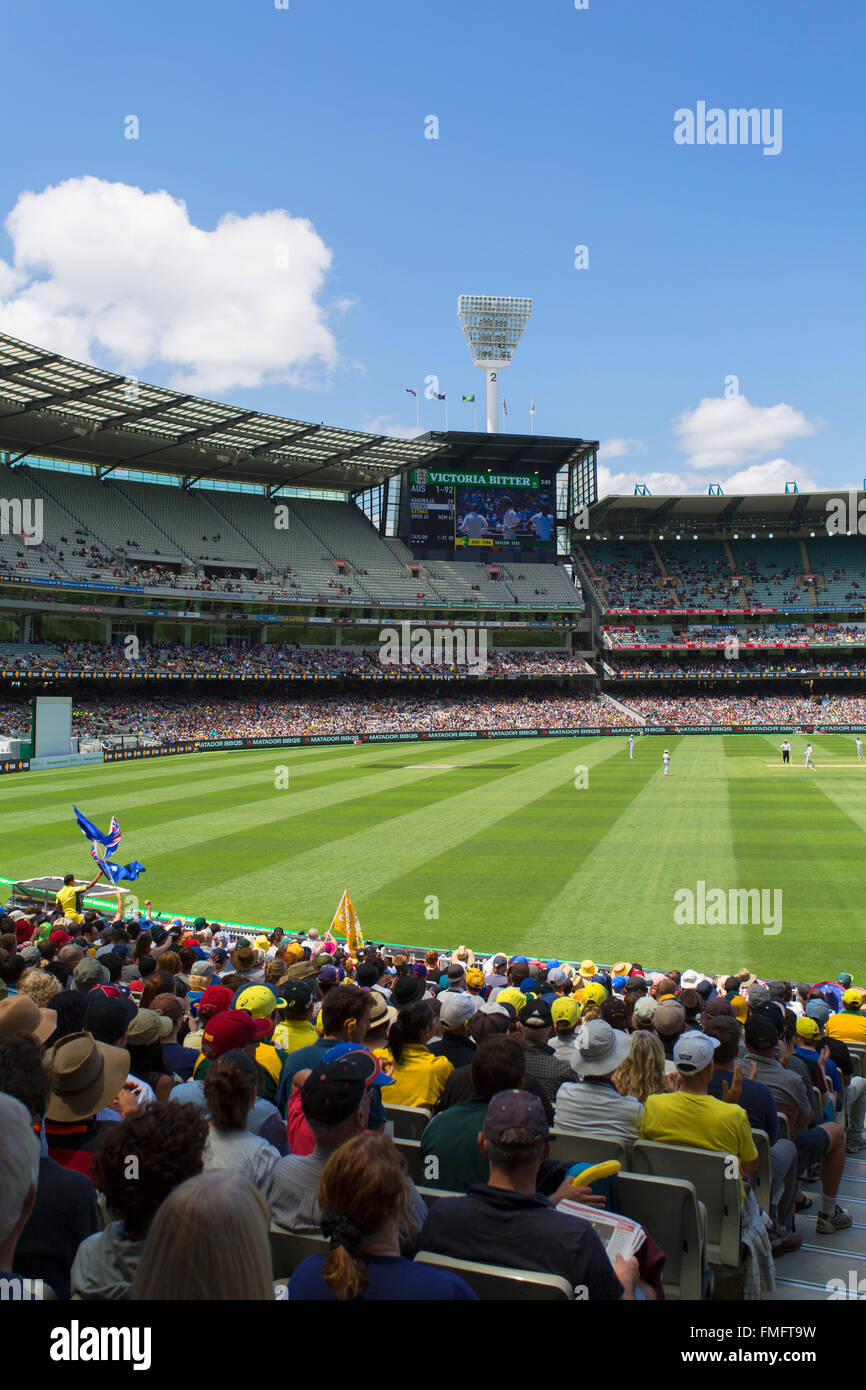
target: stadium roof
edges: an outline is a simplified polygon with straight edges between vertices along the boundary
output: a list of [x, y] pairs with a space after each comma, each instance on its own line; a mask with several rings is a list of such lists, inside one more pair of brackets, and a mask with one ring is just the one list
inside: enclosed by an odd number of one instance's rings
[[107, 473], [119, 468], [172, 473], [191, 480], [215, 477], [246, 483], [358, 489], [376, 485], [406, 467], [422, 463], [440, 450], [437, 437], [410, 441], [292, 420], [210, 401], [73, 361], [0, 333], [0, 450], [9, 452], [14, 463], [32, 455], [97, 465]]
[[[675, 529], [677, 525], [693, 525], [708, 530], [724, 530], [746, 524], [795, 530], [819, 523], [826, 526], [831, 504], [841, 498], [847, 499], [848, 493], [838, 488], [834, 491], [771, 494], [630, 496], [608, 495], [590, 509], [590, 532], [599, 532], [601, 527], [624, 534], [629, 531], [645, 532], [651, 529]], [[855, 495], [861, 499], [865, 494], [859, 490]]]

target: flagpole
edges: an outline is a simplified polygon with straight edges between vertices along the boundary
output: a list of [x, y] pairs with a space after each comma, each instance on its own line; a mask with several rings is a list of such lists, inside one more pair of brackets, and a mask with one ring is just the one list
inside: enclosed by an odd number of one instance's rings
[[421, 434], [420, 419], [420, 386], [416, 392], [416, 428], [419, 435]]
[[477, 432], [477, 401], [473, 395], [474, 428], [474, 432]]
[[445, 407], [445, 432], [448, 433], [448, 406], [447, 393], [445, 393], [445, 399], [444, 403]]

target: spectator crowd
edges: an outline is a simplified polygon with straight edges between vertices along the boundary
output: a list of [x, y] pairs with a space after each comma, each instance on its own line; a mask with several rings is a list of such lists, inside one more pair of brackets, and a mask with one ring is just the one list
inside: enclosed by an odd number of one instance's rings
[[[866, 1046], [865, 992], [844, 969], [825, 982], [762, 980], [747, 969], [711, 976], [691, 967], [655, 971], [624, 959], [611, 965], [516, 955], [377, 947], [279, 928], [250, 939], [200, 919], [102, 918], [68, 896], [51, 911], [8, 907], [0, 917], [0, 1287], [8, 1298], [76, 1300], [243, 1300], [470, 1300], [476, 1298], [467, 1262], [559, 1277], [591, 1301], [663, 1299], [666, 1251], [655, 1237], [651, 1213], [635, 1254], [610, 1258], [600, 1237], [604, 1215], [622, 1211], [616, 1173], [596, 1178], [560, 1145], [611, 1141], [624, 1158], [639, 1139], [662, 1145], [662, 1160], [684, 1145], [736, 1159], [740, 1247], [731, 1269], [740, 1298], [757, 1299], [774, 1290], [777, 1262], [802, 1247], [797, 1214], [814, 1207], [817, 1234], [826, 1245], [853, 1224], [838, 1195], [847, 1156], [863, 1154], [866, 1085], [856, 1061]], [[759, 1187], [757, 1131], [766, 1137], [771, 1180]], [[290, 1259], [281, 1241], [308, 1237]], [[708, 1266], [702, 1290], [710, 1295], [715, 1275]]]

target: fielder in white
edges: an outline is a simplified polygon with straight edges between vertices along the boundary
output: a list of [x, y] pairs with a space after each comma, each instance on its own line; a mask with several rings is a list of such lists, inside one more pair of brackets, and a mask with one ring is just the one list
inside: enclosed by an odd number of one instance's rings
[[665, 776], [669, 775], [669, 770], [670, 756], [669, 752], [666, 748], [663, 753], [664, 775]]

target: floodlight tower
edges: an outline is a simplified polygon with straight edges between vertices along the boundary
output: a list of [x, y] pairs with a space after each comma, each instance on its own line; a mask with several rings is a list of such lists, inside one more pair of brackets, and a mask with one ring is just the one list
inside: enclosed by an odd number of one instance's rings
[[458, 314], [475, 366], [487, 371], [487, 432], [498, 433], [498, 372], [509, 365], [532, 311], [532, 299], [496, 296], [462, 295], [458, 299]]

